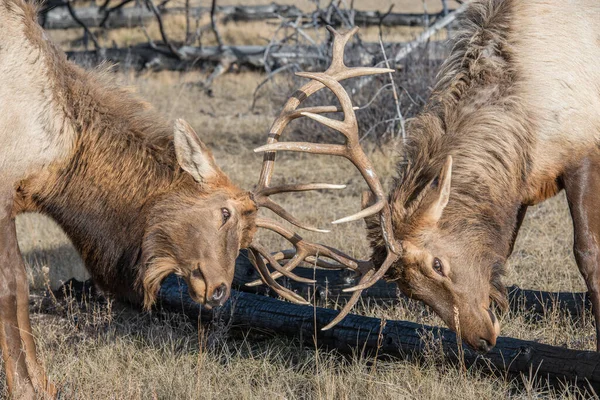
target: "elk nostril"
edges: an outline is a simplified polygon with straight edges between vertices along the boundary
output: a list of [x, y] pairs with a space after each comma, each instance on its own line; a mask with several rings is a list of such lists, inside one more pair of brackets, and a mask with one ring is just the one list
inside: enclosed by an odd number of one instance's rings
[[488, 340], [481, 338], [480, 337], [477, 350], [478, 350], [481, 352], [485, 353], [489, 352], [492, 348], [493, 347]]
[[213, 292], [212, 299], [214, 301], [219, 301], [225, 296], [227, 289], [226, 285], [225, 284], [221, 284], [220, 286], [216, 288]]

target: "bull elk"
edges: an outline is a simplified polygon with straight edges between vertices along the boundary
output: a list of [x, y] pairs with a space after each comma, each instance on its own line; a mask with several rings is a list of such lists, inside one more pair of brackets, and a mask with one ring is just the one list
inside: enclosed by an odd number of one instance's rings
[[[492, 301], [502, 308], [507, 307], [507, 297], [501, 279], [527, 208], [565, 190], [574, 226], [574, 254], [590, 293], [596, 325], [597, 350], [600, 350], [600, 221], [598, 193], [600, 189], [600, 69], [596, 68], [600, 57], [600, 4], [594, 0], [577, 0], [568, 4], [559, 1], [517, 0], [480, 0], [470, 5], [450, 56], [442, 66], [431, 96], [422, 113], [408, 124], [408, 141], [402, 149], [404, 160], [398, 166], [398, 177], [386, 200], [371, 166], [358, 149], [358, 130], [350, 99], [337, 81], [358, 75], [343, 66], [343, 44], [349, 37], [336, 35], [332, 66], [325, 74], [299, 74], [312, 80], [291, 97], [271, 129], [267, 145], [255, 150], [265, 152], [259, 190], [268, 192], [276, 151], [291, 151], [346, 156], [352, 160], [369, 184], [373, 195], [364, 198], [365, 212], [366, 221], [373, 255], [369, 262], [355, 260], [336, 250], [308, 245], [296, 235], [279, 227], [270, 226], [294, 243], [297, 250], [276, 253], [270, 256], [272, 265], [279, 261], [288, 274], [305, 258], [324, 267], [346, 267], [361, 273], [362, 277], [349, 302], [327, 329], [343, 318], [358, 300], [360, 292], [382, 277], [395, 282], [404, 293], [427, 304], [472, 347], [483, 352], [489, 351], [495, 344], [500, 328], [492, 309]], [[309, 143], [279, 142], [287, 121], [302, 115], [312, 118], [347, 136], [346, 146]], [[345, 116], [343, 121], [327, 119], [315, 112], [337, 111], [336, 107], [296, 110], [299, 102], [325, 85], [338, 97]], [[318, 255], [335, 260], [336, 265], [314, 258]]]
[[210, 151], [185, 121], [177, 120], [173, 128], [157, 115], [150, 106], [127, 91], [113, 85], [102, 73], [85, 71], [67, 61], [65, 55], [52, 44], [36, 21], [35, 8], [21, 0], [0, 0], [0, 7], [0, 163], [0, 342], [9, 391], [17, 398], [32, 398], [43, 393], [52, 396], [55, 392], [37, 358], [28, 313], [28, 281], [16, 238], [15, 215], [25, 212], [41, 212], [56, 220], [73, 242], [95, 282], [118, 298], [151, 307], [163, 276], [174, 272], [186, 278], [193, 299], [210, 306], [222, 304], [228, 297], [238, 250], [249, 245], [256, 229], [256, 205], [251, 193], [236, 187], [216, 164]]

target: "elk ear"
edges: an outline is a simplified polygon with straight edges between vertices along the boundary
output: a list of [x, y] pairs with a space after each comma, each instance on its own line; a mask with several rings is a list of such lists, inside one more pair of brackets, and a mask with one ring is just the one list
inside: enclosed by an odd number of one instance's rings
[[449, 200], [451, 184], [452, 166], [452, 156], [449, 155], [446, 160], [441, 170], [440, 174], [432, 183], [432, 192], [435, 193], [435, 198], [424, 215], [427, 221], [433, 224], [437, 224], [442, 215], [442, 213]]
[[178, 162], [182, 169], [190, 174], [197, 182], [202, 183], [207, 181], [219, 174], [220, 170], [214, 160], [212, 153], [205, 144], [201, 141], [196, 133], [190, 125], [182, 119], [176, 119], [174, 127], [174, 142], [176, 155]]

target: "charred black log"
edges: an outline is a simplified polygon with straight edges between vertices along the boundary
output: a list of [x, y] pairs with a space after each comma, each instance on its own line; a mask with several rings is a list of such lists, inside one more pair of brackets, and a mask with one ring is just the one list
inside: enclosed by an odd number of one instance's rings
[[[405, 321], [382, 321], [378, 319], [356, 315], [349, 315], [330, 331], [319, 330], [335, 317], [337, 311], [317, 307], [301, 306], [258, 295], [234, 291], [231, 299], [218, 311], [220, 318], [224, 318], [233, 326], [238, 328], [268, 330], [281, 335], [301, 338], [307, 345], [334, 348], [344, 353], [360, 352], [409, 359], [421, 355], [433, 346], [441, 346], [448, 361], [460, 362], [463, 353], [466, 366], [476, 366], [487, 372], [503, 376], [507, 373], [516, 374], [521, 373], [528, 374], [533, 373], [538, 379], [547, 379], [551, 382], [569, 382], [592, 387], [597, 391], [600, 387], [600, 353], [574, 350], [500, 336], [494, 349], [484, 356], [458, 345], [456, 334], [447, 329], [427, 326]], [[192, 301], [188, 294], [184, 281], [171, 276], [165, 280], [159, 294], [160, 303], [165, 307], [176, 312], [183, 312], [193, 318], [212, 319], [214, 311], [205, 310]]]

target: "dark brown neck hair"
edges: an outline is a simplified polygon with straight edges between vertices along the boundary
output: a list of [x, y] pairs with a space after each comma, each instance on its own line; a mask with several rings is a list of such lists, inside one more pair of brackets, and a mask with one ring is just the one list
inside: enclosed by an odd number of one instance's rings
[[450, 200], [440, 221], [442, 228], [454, 233], [467, 231], [487, 242], [482, 245], [498, 248], [498, 252], [505, 253], [514, 225], [514, 217], [520, 201], [520, 190], [529, 172], [532, 137], [528, 132], [529, 120], [522, 112], [515, 88], [518, 82], [518, 74], [513, 65], [510, 45], [507, 38], [511, 8], [511, 1], [491, 1], [473, 5], [464, 21], [469, 21], [457, 37], [452, 54], [442, 68], [427, 108], [410, 124], [409, 139], [404, 151], [406, 158], [399, 166], [398, 177], [391, 199], [395, 205], [396, 222], [406, 222], [418, 207], [424, 191], [436, 178], [447, 156], [452, 155], [454, 162]]
[[127, 91], [112, 84], [103, 73], [85, 71], [67, 62], [60, 53], [52, 56], [55, 64], [50, 73], [55, 75], [55, 100], [61, 103], [66, 115], [65, 124], [69, 124], [76, 134], [72, 154], [67, 162], [53, 166], [43, 175], [22, 184], [20, 192], [31, 210], [40, 211], [55, 219], [71, 239], [96, 282], [102, 287], [137, 302], [141, 293], [132, 287], [144, 267], [138, 264], [148, 209], [160, 194], [179, 186], [194, 185], [193, 180], [181, 171], [177, 163], [173, 142], [173, 129], [148, 105]]

